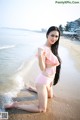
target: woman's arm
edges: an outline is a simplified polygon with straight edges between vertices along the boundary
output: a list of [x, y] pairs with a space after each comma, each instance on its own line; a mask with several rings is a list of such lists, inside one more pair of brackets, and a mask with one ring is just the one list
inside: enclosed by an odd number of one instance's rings
[[42, 71], [45, 71], [46, 68], [45, 59], [44, 53], [42, 48], [38, 48], [38, 56], [39, 62], [39, 66]]

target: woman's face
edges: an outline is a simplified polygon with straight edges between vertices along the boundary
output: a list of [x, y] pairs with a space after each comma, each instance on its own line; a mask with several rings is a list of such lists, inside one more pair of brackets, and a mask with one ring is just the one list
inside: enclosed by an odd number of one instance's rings
[[47, 41], [49, 45], [52, 45], [53, 44], [58, 40], [59, 36], [59, 32], [57, 31], [51, 31], [47, 37], [47, 40], [49, 41]]

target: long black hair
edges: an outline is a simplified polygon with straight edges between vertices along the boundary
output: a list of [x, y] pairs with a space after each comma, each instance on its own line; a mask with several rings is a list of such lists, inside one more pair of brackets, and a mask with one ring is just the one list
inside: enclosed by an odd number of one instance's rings
[[60, 65], [56, 67], [56, 72], [53, 85], [56, 85], [58, 82], [60, 75], [61, 64], [61, 60], [58, 54], [58, 48], [59, 44], [60, 34], [59, 28], [55, 26], [52, 26], [47, 30], [46, 37], [48, 37], [49, 33], [53, 31], [58, 31], [59, 35], [58, 40], [51, 46], [51, 50], [53, 54], [57, 57], [60, 64], [58, 64]]

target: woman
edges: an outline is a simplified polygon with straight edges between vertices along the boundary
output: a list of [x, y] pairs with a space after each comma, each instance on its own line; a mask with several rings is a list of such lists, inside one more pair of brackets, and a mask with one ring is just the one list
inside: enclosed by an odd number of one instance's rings
[[38, 105], [31, 104], [29, 105], [20, 105], [17, 101], [17, 103], [14, 102], [13, 104], [9, 106], [5, 106], [6, 108], [11, 107], [16, 107], [14, 108], [25, 110], [31, 112], [46, 112], [47, 108], [47, 104], [48, 98], [52, 98], [53, 96], [53, 92], [52, 88], [53, 84], [55, 85], [58, 81], [59, 77], [60, 69], [61, 64], [60, 59], [58, 55], [58, 48], [60, 36], [60, 32], [58, 28], [54, 26], [51, 26], [48, 30], [46, 34], [47, 41], [46, 41], [45, 45], [41, 46], [43, 47], [38, 48], [38, 53], [37, 57], [38, 55], [39, 66], [41, 70], [41, 73], [40, 74], [35, 81], [36, 87], [36, 89], [31, 87], [28, 89], [33, 91], [36, 92], [37, 90], [39, 103]]

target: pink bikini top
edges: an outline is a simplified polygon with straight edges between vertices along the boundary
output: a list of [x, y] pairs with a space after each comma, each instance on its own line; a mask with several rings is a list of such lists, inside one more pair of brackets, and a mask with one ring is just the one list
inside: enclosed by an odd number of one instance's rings
[[[57, 66], [59, 65], [59, 62], [57, 58], [51, 51], [47, 46], [42, 46], [44, 47], [40, 47], [43, 49], [44, 55], [46, 58], [46, 62], [45, 60], [46, 64]], [[37, 56], [38, 56], [38, 55], [37, 54]]]

